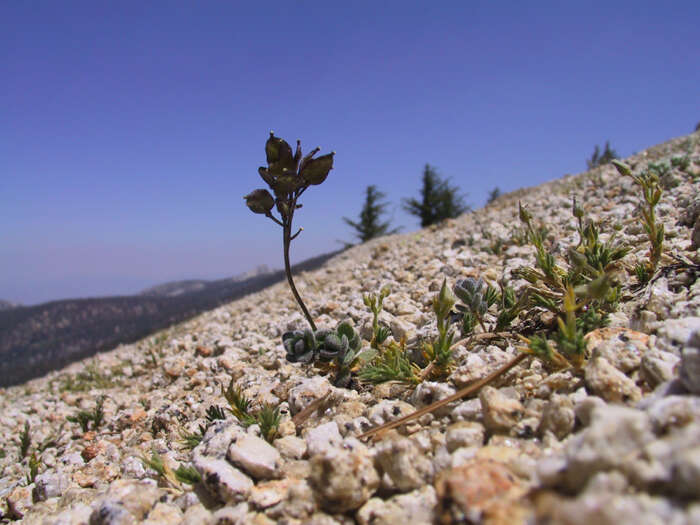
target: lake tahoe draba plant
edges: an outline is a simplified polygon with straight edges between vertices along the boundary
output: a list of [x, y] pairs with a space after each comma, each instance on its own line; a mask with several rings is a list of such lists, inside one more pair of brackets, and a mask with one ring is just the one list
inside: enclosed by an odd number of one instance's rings
[[[247, 206], [255, 213], [262, 214], [283, 228], [283, 252], [286, 276], [291, 290], [312, 330], [316, 332], [316, 326], [297, 290], [292, 277], [289, 254], [290, 244], [301, 232], [302, 227], [292, 235], [292, 227], [294, 212], [303, 206], [297, 201], [310, 185], [319, 185], [324, 182], [333, 166], [334, 152], [317, 158], [313, 158], [320, 148], [316, 148], [303, 157], [299, 139], [294, 153], [287, 142], [271, 133], [265, 145], [267, 167], [260, 167], [258, 171], [261, 177], [273, 192], [274, 196], [266, 189], [257, 189], [245, 196]], [[273, 208], [277, 208], [280, 218], [275, 217], [272, 213]]]

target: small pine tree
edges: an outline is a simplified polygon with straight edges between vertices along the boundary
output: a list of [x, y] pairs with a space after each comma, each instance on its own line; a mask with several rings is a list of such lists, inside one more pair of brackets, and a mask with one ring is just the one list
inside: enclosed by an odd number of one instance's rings
[[486, 205], [487, 204], [488, 205], [495, 201], [501, 194], [501, 192], [500, 188], [496, 187], [490, 191], [488, 197]]
[[589, 170], [591, 169], [608, 163], [614, 159], [618, 158], [617, 152], [610, 147], [609, 141], [606, 141], [604, 150], [602, 154], [601, 154], [599, 146], [595, 145], [594, 151], [592, 157], [586, 161], [587, 167]]
[[422, 187], [420, 191], [420, 200], [414, 198], [404, 199], [403, 207], [407, 212], [420, 218], [422, 228], [439, 222], [445, 219], [457, 217], [471, 208], [464, 203], [463, 196], [459, 195], [457, 187], [450, 186], [448, 180], [443, 180], [438, 176], [434, 167], [426, 164], [423, 172]]
[[[366, 188], [366, 193], [365, 202], [359, 216], [359, 221], [355, 222], [345, 217], [342, 219], [356, 231], [356, 236], [361, 242], [365, 242], [373, 238], [395, 233], [401, 229], [399, 228], [390, 229], [390, 221], [381, 222], [380, 217], [385, 213], [388, 203], [382, 201], [386, 196], [383, 192], [379, 191], [376, 186], [371, 185]], [[347, 242], [346, 246], [351, 246]]]

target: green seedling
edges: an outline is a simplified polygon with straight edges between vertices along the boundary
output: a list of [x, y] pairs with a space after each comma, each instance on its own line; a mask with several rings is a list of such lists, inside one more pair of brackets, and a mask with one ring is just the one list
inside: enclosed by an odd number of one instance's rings
[[[244, 197], [250, 210], [255, 213], [262, 214], [283, 228], [283, 252], [286, 276], [291, 290], [312, 330], [316, 332], [316, 326], [297, 290], [292, 277], [289, 254], [290, 244], [301, 232], [301, 228], [292, 235], [292, 224], [295, 211], [303, 206], [297, 200], [312, 185], [318, 185], [324, 182], [333, 166], [334, 152], [317, 158], [312, 158], [321, 148], [316, 148], [303, 157], [299, 140], [294, 153], [288, 143], [271, 132], [265, 146], [268, 167], [259, 167], [258, 171], [261, 177], [273, 192], [274, 196], [266, 189], [257, 189]], [[275, 217], [271, 211], [276, 208], [281, 218]]]
[[375, 357], [360, 370], [359, 377], [362, 381], [377, 384], [389, 381], [395, 381], [410, 384], [416, 384], [420, 382], [420, 370], [417, 365], [411, 362], [405, 347], [405, 341], [398, 342], [392, 341], [380, 350]]
[[206, 427], [200, 424], [198, 432], [191, 433], [184, 431], [180, 431], [181, 443], [185, 449], [193, 449], [200, 444], [206, 432]]
[[215, 405], [211, 405], [206, 411], [206, 419], [211, 422], [218, 420], [226, 420], [226, 415], [224, 410], [222, 407]]
[[34, 482], [38, 474], [39, 468], [41, 462], [38, 458], [35, 452], [32, 453], [28, 460], [29, 473], [27, 475], [26, 480], [28, 485]]
[[454, 338], [454, 333], [450, 328], [450, 314], [456, 302], [456, 297], [447, 285], [445, 278], [440, 290], [435, 296], [433, 300], [433, 310], [436, 316], [437, 320], [438, 337], [434, 340], [423, 345], [423, 355], [427, 359], [429, 370], [423, 374], [426, 377], [431, 376], [444, 377], [448, 375], [452, 365], [453, 359], [451, 346]]
[[174, 472], [157, 452], [153, 450], [150, 457], [146, 456], [141, 456], [141, 461], [145, 467], [154, 470], [161, 479], [172, 487], [183, 491], [182, 483], [194, 485], [201, 481], [201, 476], [192, 466], [186, 467], [180, 464]]
[[253, 412], [251, 407], [253, 403], [235, 386], [232, 378], [226, 391], [222, 391], [230, 406], [230, 410], [243, 426], [247, 427], [254, 424], [259, 424], [262, 436], [271, 443], [278, 434], [278, 429], [280, 421], [279, 407], [275, 407], [271, 405], [265, 404], [257, 411]]
[[[657, 268], [660, 260], [663, 249], [663, 244], [665, 233], [663, 224], [656, 220], [655, 208], [659, 202], [662, 195], [662, 190], [659, 180], [659, 176], [654, 169], [648, 169], [637, 175], [633, 175], [631, 169], [624, 163], [617, 161], [612, 162], [620, 174], [631, 177], [641, 188], [643, 193], [644, 205], [641, 210], [643, 226], [649, 240], [650, 246], [648, 269], [648, 275], [653, 275]], [[636, 276], [644, 276], [639, 271]]]
[[25, 421], [23, 430], [20, 434], [19, 440], [20, 444], [20, 459], [26, 457], [31, 443], [30, 429], [30, 425], [28, 421]]
[[255, 419], [250, 412], [251, 404], [250, 400], [242, 393], [240, 389], [234, 386], [234, 381], [232, 378], [228, 387], [225, 391], [222, 385], [222, 393], [229, 404], [229, 407], [232, 413], [240, 422], [244, 426], [248, 426], [255, 423]]
[[378, 294], [369, 294], [363, 295], [363, 303], [369, 308], [373, 315], [373, 319], [372, 323], [373, 333], [370, 345], [374, 349], [379, 350], [381, 345], [386, 341], [390, 333], [388, 328], [379, 324], [379, 315], [383, 307], [383, 300], [389, 295], [391, 291], [388, 285], [383, 286]]
[[278, 430], [281, 418], [280, 417], [279, 407], [276, 407], [265, 403], [256, 415], [256, 421], [260, 428], [260, 431], [263, 438], [271, 444], [279, 434]]
[[180, 465], [174, 472], [176, 479], [182, 483], [191, 485], [195, 485], [201, 482], [202, 480], [201, 476], [197, 470], [192, 466], [187, 467]]
[[75, 416], [66, 416], [66, 420], [70, 422], [77, 423], [80, 425], [83, 432], [87, 432], [90, 427], [90, 423], [92, 423], [92, 429], [95, 430], [99, 428], [103, 421], [104, 417], [103, 405], [104, 403], [104, 396], [100, 396], [97, 400], [95, 408], [91, 412], [87, 411], [79, 411]]

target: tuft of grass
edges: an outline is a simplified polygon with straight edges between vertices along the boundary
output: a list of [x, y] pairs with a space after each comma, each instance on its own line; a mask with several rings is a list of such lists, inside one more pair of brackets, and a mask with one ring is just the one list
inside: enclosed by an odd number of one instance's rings
[[38, 474], [39, 468], [41, 462], [38, 458], [35, 452], [33, 452], [29, 458], [28, 462], [29, 472], [27, 475], [26, 480], [28, 485], [34, 482]]
[[97, 430], [102, 424], [104, 417], [103, 405], [104, 403], [104, 396], [101, 396], [97, 399], [95, 408], [91, 411], [84, 411], [82, 410], [73, 416], [66, 416], [66, 420], [70, 422], [77, 423], [80, 425], [83, 432], [87, 432], [90, 427], [90, 423], [92, 423], [92, 429]]
[[212, 422], [216, 420], [226, 420], [226, 415], [224, 410], [222, 407], [215, 405], [211, 405], [206, 411], [206, 417], [209, 422]]
[[190, 433], [185, 431], [180, 431], [181, 442], [184, 449], [192, 449], [200, 444], [206, 432], [206, 426], [199, 424], [199, 431], [194, 433]]
[[177, 480], [183, 483], [191, 485], [195, 485], [201, 482], [202, 480], [201, 476], [197, 470], [192, 466], [186, 466], [180, 465], [174, 472]]
[[264, 404], [256, 415], [256, 421], [260, 428], [261, 434], [264, 439], [270, 443], [277, 437], [279, 433], [278, 430], [280, 422], [280, 415], [279, 408], [268, 404]]
[[27, 456], [31, 442], [30, 429], [30, 425], [28, 421], [25, 421], [24, 427], [19, 437], [20, 449], [20, 460]]
[[229, 384], [228, 388], [224, 391], [222, 386], [222, 391], [230, 406], [230, 410], [243, 426], [247, 427], [254, 424], [258, 424], [262, 435], [268, 442], [272, 442], [278, 434], [278, 429], [280, 422], [280, 415], [279, 408], [268, 404], [263, 405], [254, 413], [251, 408], [251, 402], [236, 386], [235, 388], [233, 378]]

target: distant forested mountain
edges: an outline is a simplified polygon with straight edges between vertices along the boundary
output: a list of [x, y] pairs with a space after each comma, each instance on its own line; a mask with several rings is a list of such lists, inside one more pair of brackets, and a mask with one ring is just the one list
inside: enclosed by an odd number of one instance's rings
[[[258, 291], [285, 278], [283, 271], [270, 271], [265, 267], [260, 267], [247, 275], [212, 281], [182, 281], [160, 285], [133, 296], [59, 300], [39, 305], [5, 308], [0, 307], [0, 387], [21, 383], [75, 361], [115, 347], [120, 344], [135, 341], [152, 333], [233, 300]], [[303, 261], [292, 268], [295, 273], [314, 269], [339, 252], [333, 252]]]

